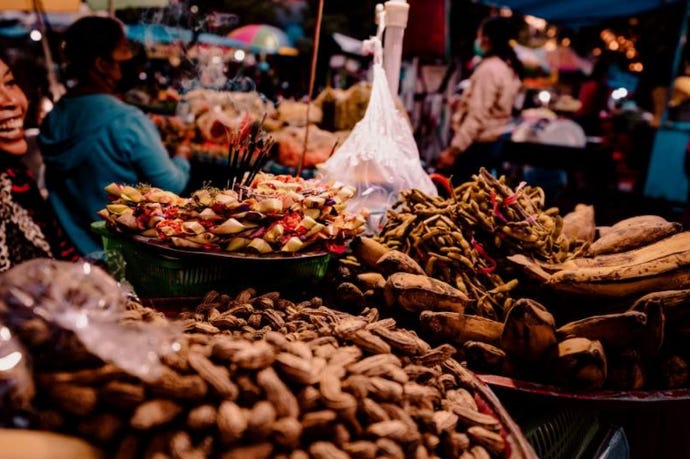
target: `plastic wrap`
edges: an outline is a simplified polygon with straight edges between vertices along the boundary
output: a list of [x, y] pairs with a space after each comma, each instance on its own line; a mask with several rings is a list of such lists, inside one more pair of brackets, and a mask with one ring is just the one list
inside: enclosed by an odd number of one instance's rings
[[9, 328], [0, 321], [0, 427], [21, 425], [22, 421], [16, 415], [30, 410], [35, 394], [35, 389], [29, 359], [29, 355], [19, 341], [12, 333]]
[[46, 259], [36, 259], [17, 266], [0, 276], [0, 311], [5, 322], [23, 341], [31, 340], [33, 345], [41, 345], [49, 348], [57, 343], [65, 343], [64, 331], [71, 331], [88, 353], [113, 364], [142, 380], [151, 381], [159, 377], [163, 367], [159, 356], [178, 350], [180, 345], [176, 340], [181, 332], [176, 327], [162, 327], [148, 323], [126, 323], [122, 321], [127, 309], [128, 296], [121, 286], [104, 271], [91, 263], [76, 264]]
[[375, 216], [382, 216], [386, 209], [398, 199], [400, 191], [416, 188], [432, 196], [437, 195], [436, 188], [422, 167], [417, 147], [409, 123], [397, 109], [390, 93], [382, 63], [381, 35], [384, 21], [380, 20], [378, 34], [364, 44], [374, 50], [373, 81], [369, 103], [363, 118], [356, 125], [350, 135], [342, 145], [321, 168], [321, 175], [330, 180], [338, 180], [356, 187], [358, 191], [356, 196], [348, 203], [348, 210], [366, 208]]

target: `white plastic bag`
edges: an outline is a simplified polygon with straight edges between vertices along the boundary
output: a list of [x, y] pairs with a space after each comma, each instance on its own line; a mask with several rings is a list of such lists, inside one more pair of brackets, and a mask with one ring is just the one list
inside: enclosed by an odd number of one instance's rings
[[[163, 355], [179, 350], [180, 345], [177, 341], [183, 330], [176, 326], [158, 326], [152, 323], [125, 323], [121, 320], [127, 309], [127, 293], [105, 271], [89, 263], [72, 263], [47, 259], [34, 259], [16, 266], [0, 275], [0, 320], [6, 324], [8, 329], [21, 330], [26, 322], [39, 318], [53, 327], [55, 336], [46, 336], [43, 346], [51, 347], [46, 343], [65, 341], [58, 338], [64, 331], [72, 332], [86, 351], [106, 362], [110, 362], [128, 373], [146, 381], [154, 381], [159, 378], [164, 368], [160, 360]], [[0, 323], [0, 335], [4, 332]]]
[[346, 140], [322, 166], [320, 172], [323, 178], [330, 180], [337, 180], [356, 187], [358, 192], [348, 204], [348, 210], [368, 209], [373, 217], [370, 226], [375, 230], [386, 209], [398, 199], [400, 191], [416, 188], [432, 196], [437, 195], [436, 188], [421, 165], [419, 154], [409, 123], [397, 109], [390, 92], [382, 62], [382, 51], [381, 38], [384, 20], [380, 20], [377, 36], [365, 42], [366, 46], [373, 47], [374, 57], [372, 90], [368, 106], [364, 116], [356, 125]]

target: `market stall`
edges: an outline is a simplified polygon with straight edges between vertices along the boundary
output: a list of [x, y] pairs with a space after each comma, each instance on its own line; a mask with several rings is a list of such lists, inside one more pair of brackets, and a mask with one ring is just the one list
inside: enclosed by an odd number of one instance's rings
[[[380, 61], [381, 43], [374, 42], [377, 81], [345, 91], [326, 89], [311, 105], [286, 100], [276, 107], [252, 92], [196, 90], [174, 99], [179, 117], [155, 117], [168, 145], [192, 147], [197, 175], [188, 191], [180, 195], [144, 184], [110, 184], [94, 231], [102, 236], [105, 252], [101, 265], [34, 259], [0, 275], [0, 389], [2, 426], [54, 432], [82, 439], [80, 457], [269, 458], [482, 458], [598, 457], [597, 447], [633, 435], [634, 455], [682, 456], [689, 450], [678, 411], [690, 401], [690, 356], [687, 345], [690, 298], [688, 230], [657, 215], [641, 215], [612, 222], [584, 203], [570, 210], [550, 207], [548, 189], [480, 169], [471, 180], [453, 189], [446, 177], [435, 176], [438, 191], [422, 168], [406, 120], [395, 108]], [[588, 144], [552, 155], [534, 142], [513, 142], [504, 157], [517, 164], [569, 170], [573, 176], [595, 177], [587, 186], [592, 193], [606, 192], [610, 157]], [[275, 143], [283, 166], [299, 169], [332, 159], [325, 176], [313, 179], [262, 171]], [[659, 421], [659, 429], [621, 416], [625, 409]], [[380, 190], [375, 209], [363, 204]], [[665, 422], [681, 422], [663, 433]], [[372, 210], [381, 215], [372, 225]]]

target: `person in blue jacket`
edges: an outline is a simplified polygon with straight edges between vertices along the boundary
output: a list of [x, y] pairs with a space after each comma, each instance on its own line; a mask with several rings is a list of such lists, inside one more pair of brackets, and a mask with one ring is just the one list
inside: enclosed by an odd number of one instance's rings
[[74, 84], [43, 121], [39, 141], [46, 169], [46, 187], [49, 192], [49, 200], [68, 235], [81, 253], [85, 255], [102, 249], [99, 237], [90, 231], [90, 224], [98, 219], [97, 212], [108, 204], [104, 187], [113, 182], [133, 185], [144, 183], [177, 193], [183, 191], [189, 179], [190, 165], [184, 151], [171, 158], [164, 146], [156, 128], [146, 115], [137, 108], [127, 105], [115, 96], [122, 74], [121, 64], [133, 56], [121, 23], [112, 17], [88, 16], [76, 21], [65, 33], [64, 51]]

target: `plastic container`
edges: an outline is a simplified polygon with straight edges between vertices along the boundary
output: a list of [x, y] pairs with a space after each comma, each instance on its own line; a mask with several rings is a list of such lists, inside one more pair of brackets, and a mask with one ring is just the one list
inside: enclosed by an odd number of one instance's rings
[[234, 293], [249, 287], [265, 291], [272, 290], [295, 291], [313, 286], [325, 277], [331, 256], [327, 252], [311, 253], [299, 253], [292, 255], [258, 255], [202, 252], [183, 250], [143, 243], [130, 238], [112, 233], [105, 227], [104, 222], [96, 222], [91, 225], [93, 231], [101, 235], [107, 260], [123, 259], [125, 266], [125, 277], [132, 285], [140, 297], [184, 297], [201, 296], [211, 290]]
[[551, 416], [537, 420], [533, 420], [531, 425], [522, 425], [525, 436], [541, 459], [574, 459], [585, 458], [584, 454], [598, 435], [600, 428], [600, 423], [597, 417], [584, 414], [578, 411], [565, 409], [557, 412]]

